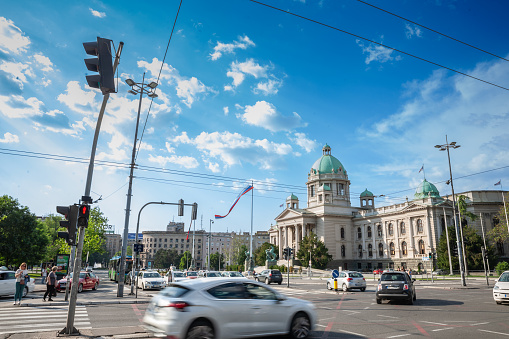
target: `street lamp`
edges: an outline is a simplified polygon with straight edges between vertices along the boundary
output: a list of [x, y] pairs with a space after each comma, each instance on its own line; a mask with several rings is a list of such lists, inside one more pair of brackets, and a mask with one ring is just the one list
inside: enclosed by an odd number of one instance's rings
[[[117, 294], [117, 297], [123, 297], [125, 270], [125, 266], [127, 247], [127, 241], [129, 225], [130, 207], [131, 203], [132, 189], [133, 173], [135, 165], [136, 152], [137, 138], [143, 94], [147, 94], [149, 97], [154, 98], [158, 96], [154, 92], [155, 87], [157, 87], [157, 83], [152, 82], [148, 85], [145, 85], [144, 81], [145, 77], [145, 72], [141, 83], [136, 83], [131, 79], [127, 79], [126, 82], [131, 88], [128, 92], [132, 94], [140, 94], [136, 125], [130, 170], [129, 183], [127, 197], [125, 220], [124, 233], [122, 244], [121, 259], [120, 270]], [[151, 90], [147, 90], [145, 86], [148, 86]], [[138, 234], [136, 233], [136, 239]]]
[[211, 218], [210, 220], [209, 227], [208, 244], [208, 256], [207, 265], [207, 269], [210, 270], [210, 259], [211, 241], [211, 226], [214, 222]]
[[455, 195], [454, 191], [450, 155], [449, 149], [451, 148], [455, 149], [461, 147], [454, 142], [448, 143], [447, 134], [446, 136], [446, 144], [433, 146], [441, 151], [447, 150], [449, 168], [450, 176], [450, 181], [452, 193], [453, 208], [456, 237], [458, 252], [458, 257], [461, 277], [462, 285], [466, 286], [464, 266], [463, 257], [463, 240], [461, 236], [460, 226], [458, 224], [456, 213]]

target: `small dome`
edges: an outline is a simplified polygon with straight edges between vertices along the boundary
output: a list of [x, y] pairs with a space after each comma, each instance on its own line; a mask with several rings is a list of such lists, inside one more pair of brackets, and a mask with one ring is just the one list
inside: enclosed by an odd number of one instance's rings
[[374, 194], [372, 192], [368, 191], [367, 187], [364, 192], [362, 192], [360, 196], [361, 198], [364, 197], [374, 197]]
[[288, 196], [286, 200], [298, 200], [298, 197], [296, 196], [292, 193], [290, 196]]
[[312, 167], [312, 170], [319, 171], [317, 172], [321, 174], [332, 173], [342, 173], [346, 174], [345, 169], [342, 164], [338, 159], [331, 155], [331, 150], [330, 146], [326, 144], [323, 148], [323, 153], [322, 157], [315, 162]]
[[414, 199], [424, 199], [429, 197], [430, 196], [433, 198], [440, 198], [440, 194], [435, 185], [429, 182], [425, 179], [424, 179], [422, 183], [418, 186], [414, 195]]

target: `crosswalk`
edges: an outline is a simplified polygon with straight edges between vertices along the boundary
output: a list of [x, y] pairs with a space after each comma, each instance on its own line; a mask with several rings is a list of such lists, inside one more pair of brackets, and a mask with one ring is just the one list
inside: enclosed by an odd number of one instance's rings
[[[67, 320], [68, 306], [44, 306], [22, 307], [12, 305], [12, 307], [0, 308], [0, 334], [23, 333], [51, 331], [60, 330], [66, 327]], [[88, 329], [92, 328], [87, 311], [85, 306], [76, 306], [74, 324], [81, 329]]]

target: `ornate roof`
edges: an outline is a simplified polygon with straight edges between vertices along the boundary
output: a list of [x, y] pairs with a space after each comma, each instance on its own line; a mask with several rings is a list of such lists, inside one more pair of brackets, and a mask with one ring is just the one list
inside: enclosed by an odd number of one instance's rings
[[323, 154], [321, 158], [320, 158], [313, 164], [312, 169], [316, 173], [322, 174], [329, 173], [342, 173], [346, 174], [346, 171], [342, 164], [338, 159], [331, 155], [331, 147], [326, 144], [323, 148]]
[[372, 192], [368, 191], [367, 187], [364, 192], [362, 192], [360, 196], [361, 198], [364, 197], [374, 197], [374, 194]]
[[441, 198], [440, 194], [435, 185], [429, 182], [425, 179], [424, 179], [422, 183], [420, 184], [416, 190], [414, 195], [414, 199], [424, 199], [429, 197], [436, 198]]

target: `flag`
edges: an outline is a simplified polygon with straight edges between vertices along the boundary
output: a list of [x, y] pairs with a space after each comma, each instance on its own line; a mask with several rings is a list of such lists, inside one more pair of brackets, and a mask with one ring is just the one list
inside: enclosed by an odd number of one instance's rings
[[501, 185], [501, 180], [498, 181], [498, 182], [494, 184], [494, 186]]
[[421, 173], [419, 172], [423, 171], [424, 167], [424, 165], [422, 165], [422, 166], [418, 173]]
[[285, 204], [281, 204], [280, 207], [283, 207], [284, 205]]
[[241, 197], [246, 193], [253, 189], [253, 186], [249, 185], [241, 191], [241, 192], [236, 199], [226, 215], [222, 216], [216, 214], [215, 217], [215, 219], [219, 219], [224, 218], [229, 215], [232, 210]]
[[192, 223], [192, 219], [190, 225], [187, 235], [186, 240], [186, 242], [189, 238], [189, 235]]

